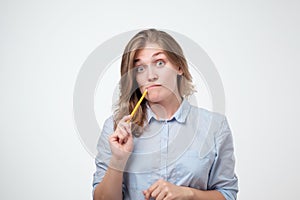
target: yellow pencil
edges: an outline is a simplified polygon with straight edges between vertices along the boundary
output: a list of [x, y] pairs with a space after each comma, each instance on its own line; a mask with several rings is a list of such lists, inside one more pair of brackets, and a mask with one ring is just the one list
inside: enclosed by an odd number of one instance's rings
[[[139, 106], [143, 100], [147, 93], [147, 89], [143, 92], [142, 96], [137, 103], [130, 115], [131, 115], [131, 118], [134, 116]], [[129, 120], [126, 122], [128, 123], [131, 121]]]

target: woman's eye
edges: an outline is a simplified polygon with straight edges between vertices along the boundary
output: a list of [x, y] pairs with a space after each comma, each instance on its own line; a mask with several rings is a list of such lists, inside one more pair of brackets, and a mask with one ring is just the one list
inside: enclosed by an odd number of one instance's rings
[[156, 62], [156, 66], [158, 67], [162, 67], [165, 66], [165, 62], [161, 60], [160, 60]]
[[145, 67], [143, 66], [137, 66], [136, 68], [136, 72], [139, 73], [143, 72], [145, 69]]

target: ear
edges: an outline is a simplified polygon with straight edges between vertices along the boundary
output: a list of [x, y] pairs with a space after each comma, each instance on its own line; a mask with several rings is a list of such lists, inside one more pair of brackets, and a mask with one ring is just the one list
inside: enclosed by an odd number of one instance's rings
[[178, 67], [177, 75], [178, 74], [179, 75], [183, 75], [183, 71], [181, 67]]

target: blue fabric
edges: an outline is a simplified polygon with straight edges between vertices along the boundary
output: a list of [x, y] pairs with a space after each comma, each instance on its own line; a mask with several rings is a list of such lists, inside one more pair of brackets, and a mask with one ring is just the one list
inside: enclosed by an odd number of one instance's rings
[[[191, 105], [187, 100], [183, 100], [179, 108], [170, 120], [157, 119], [149, 107], [147, 109], [148, 122], [143, 133], [140, 137], [134, 139], [134, 149], [127, 163], [123, 176], [123, 199], [139, 200], [144, 198], [142, 191], [149, 188], [153, 183], [159, 179], [163, 179], [177, 185], [190, 187], [202, 190], [217, 190], [221, 192], [227, 200], [231, 200], [236, 199], [238, 188], [238, 181], [234, 171], [235, 162], [232, 135], [226, 117], [220, 114], [208, 111]], [[108, 139], [113, 132], [113, 118], [111, 115], [105, 122], [97, 147], [98, 153], [95, 160], [96, 166], [96, 170], [93, 181], [93, 194], [95, 188], [105, 175], [111, 155]]]

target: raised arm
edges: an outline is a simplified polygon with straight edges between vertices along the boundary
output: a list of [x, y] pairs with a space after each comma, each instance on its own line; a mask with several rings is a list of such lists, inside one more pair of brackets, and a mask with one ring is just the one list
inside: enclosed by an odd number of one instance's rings
[[133, 138], [131, 132], [130, 124], [126, 122], [130, 117], [130, 115], [124, 117], [119, 123], [115, 131], [110, 135], [106, 132], [109, 130], [109, 127], [104, 127], [101, 137], [98, 144], [98, 154], [96, 160], [96, 164], [97, 170], [94, 176], [94, 191], [93, 200], [105, 200], [109, 199], [120, 200], [122, 199], [122, 193], [123, 171], [125, 167], [127, 161], [132, 151], [133, 147]]

